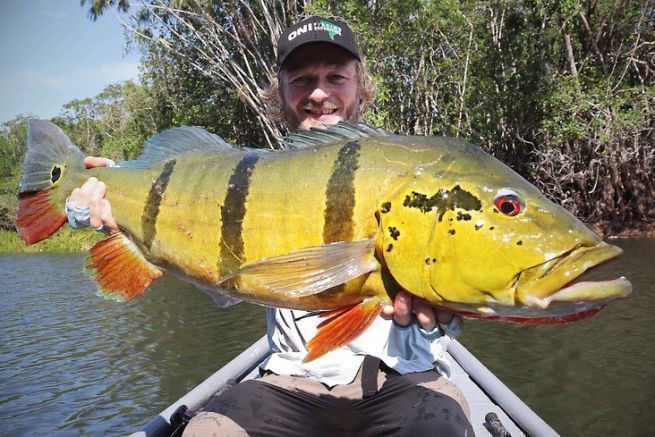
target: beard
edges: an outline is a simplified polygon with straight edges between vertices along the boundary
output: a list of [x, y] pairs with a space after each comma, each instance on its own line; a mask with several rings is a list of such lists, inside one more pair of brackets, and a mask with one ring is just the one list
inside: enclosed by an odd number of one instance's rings
[[[283, 121], [289, 132], [295, 132], [307, 130], [313, 127], [318, 128], [327, 128], [326, 124], [320, 120], [314, 119], [309, 116], [300, 119], [297, 115], [284, 101], [282, 107]], [[303, 110], [312, 110], [318, 112], [327, 109], [329, 110], [341, 108], [340, 101], [336, 99], [328, 98], [319, 105], [309, 102], [303, 105]], [[344, 114], [340, 121], [355, 123], [359, 122], [361, 117], [359, 99], [358, 99], [345, 109]], [[327, 125], [335, 124], [336, 122], [331, 123], [327, 123]]]

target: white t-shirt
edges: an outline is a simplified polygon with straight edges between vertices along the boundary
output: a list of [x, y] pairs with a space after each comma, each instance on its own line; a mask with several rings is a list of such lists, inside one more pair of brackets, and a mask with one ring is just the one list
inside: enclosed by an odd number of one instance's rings
[[[307, 352], [305, 345], [316, 333], [316, 327], [321, 320], [318, 315], [310, 315], [306, 312], [297, 310], [269, 308], [267, 312], [267, 331], [272, 354], [262, 365], [263, 368], [279, 375], [294, 376], [314, 379], [329, 386], [340, 384], [347, 384], [353, 381], [363, 361], [365, 355], [371, 355], [379, 358], [389, 367], [401, 374], [420, 372], [436, 368], [441, 374], [447, 377], [450, 372], [450, 366], [444, 355], [450, 336], [441, 335], [441, 331], [426, 333], [415, 321], [406, 327], [401, 327], [389, 320], [377, 317], [369, 328], [350, 344], [336, 349], [321, 357], [306, 363], [302, 361]], [[456, 316], [446, 329], [447, 334], [456, 335], [461, 328], [461, 319]]]

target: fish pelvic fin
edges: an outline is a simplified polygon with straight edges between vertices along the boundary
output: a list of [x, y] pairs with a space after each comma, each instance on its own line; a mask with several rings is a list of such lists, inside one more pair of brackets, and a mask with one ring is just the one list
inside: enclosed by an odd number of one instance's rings
[[247, 265], [233, 273], [219, 280], [219, 284], [230, 280], [246, 284], [252, 289], [263, 290], [277, 294], [298, 298], [319, 293], [371, 272], [379, 268], [379, 264], [374, 257], [375, 238], [361, 240], [336, 242], [324, 245], [305, 248], [286, 254], [273, 257]]
[[123, 234], [117, 233], [99, 242], [92, 247], [86, 261], [86, 272], [98, 282], [100, 295], [109, 299], [121, 301], [128, 301], [142, 293], [152, 282], [163, 275], [163, 271], [147, 260], [137, 246]]
[[64, 210], [64, 195], [59, 188], [63, 179], [71, 172], [79, 171], [84, 169], [83, 161], [84, 155], [70, 140], [60, 128], [51, 122], [36, 119], [28, 121], [28, 148], [23, 165], [23, 174], [20, 181], [18, 207], [15, 223], [20, 238], [29, 245], [36, 243], [47, 238], [55, 232], [66, 223], [66, 214]]
[[306, 345], [308, 352], [303, 361], [308, 362], [314, 360], [339, 347], [349, 344], [362, 334], [379, 314], [385, 305], [389, 303], [388, 298], [376, 296], [365, 299], [357, 304], [339, 308], [323, 313], [324, 320], [318, 325], [318, 332]]

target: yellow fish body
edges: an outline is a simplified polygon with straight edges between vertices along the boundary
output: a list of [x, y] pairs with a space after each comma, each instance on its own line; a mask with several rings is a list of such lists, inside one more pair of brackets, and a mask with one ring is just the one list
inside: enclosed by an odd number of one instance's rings
[[468, 316], [529, 323], [557, 323], [583, 318], [600, 310], [608, 301], [629, 295], [632, 286], [626, 279], [568, 284], [588, 269], [621, 253], [619, 248], [606, 244], [564, 209], [547, 200], [538, 190], [503, 164], [469, 143], [449, 138], [396, 136], [364, 125], [354, 126], [343, 124], [289, 138], [290, 150], [276, 152], [233, 147], [199, 128], [182, 127], [157, 134], [148, 141], [140, 158], [115, 168], [83, 169], [83, 155], [57, 126], [37, 119], [29, 124], [29, 147], [25, 161], [16, 223], [21, 237], [30, 244], [48, 237], [67, 221], [63, 205], [70, 192], [92, 175], [103, 181], [121, 231], [92, 247], [87, 264], [105, 295], [131, 300], [167, 270], [203, 288], [224, 305], [243, 300], [270, 306], [308, 310], [330, 310], [316, 337], [309, 342], [309, 361], [356, 338], [401, 288], [439, 307]]

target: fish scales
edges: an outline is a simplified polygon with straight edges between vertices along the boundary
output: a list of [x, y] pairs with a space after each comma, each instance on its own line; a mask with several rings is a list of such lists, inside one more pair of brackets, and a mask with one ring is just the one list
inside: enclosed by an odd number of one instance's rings
[[470, 317], [521, 323], [562, 323], [582, 319], [600, 311], [609, 301], [629, 295], [632, 287], [625, 278], [593, 282], [575, 281], [584, 271], [621, 254], [621, 249], [603, 242], [570, 213], [546, 199], [537, 189], [503, 164], [470, 143], [448, 138], [395, 136], [365, 126], [337, 125], [320, 134], [306, 133], [296, 137], [301, 145], [293, 151], [271, 152], [235, 148], [199, 128], [178, 128], [151, 137], [140, 159], [118, 168], [83, 170], [82, 155], [59, 128], [45, 122], [31, 121], [16, 223], [21, 237], [30, 244], [48, 237], [65, 223], [64, 201], [90, 174], [107, 183], [107, 196], [121, 231], [94, 245], [87, 264], [106, 296], [132, 299], [167, 270], [232, 303], [235, 298], [271, 306], [310, 310], [330, 310], [330, 317], [308, 345], [310, 360], [352, 340], [363, 331], [400, 288], [442, 309]]

